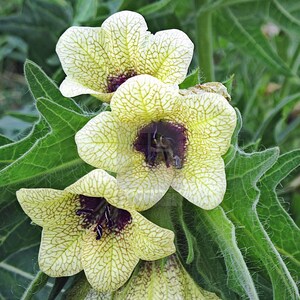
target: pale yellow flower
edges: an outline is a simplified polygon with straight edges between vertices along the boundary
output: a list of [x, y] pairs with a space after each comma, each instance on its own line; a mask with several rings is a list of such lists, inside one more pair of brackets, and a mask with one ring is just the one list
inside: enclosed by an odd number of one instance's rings
[[184, 32], [174, 29], [161, 31], [153, 35], [147, 30], [147, 25], [144, 19], [140, 14], [129, 11], [122, 11], [111, 16], [103, 22], [102, 27], [70, 27], [60, 38], [55, 48], [67, 76], [60, 86], [60, 90], [64, 96], [71, 97], [83, 94], [90, 94], [104, 101], [109, 101], [114, 91], [129, 78], [138, 74], [149, 74], [169, 84], [179, 84], [184, 80], [193, 54], [193, 44]]
[[215, 294], [205, 290], [196, 284], [194, 281], [184, 268], [179, 259], [175, 254], [165, 259], [152, 262], [142, 262], [140, 266], [135, 271], [129, 281], [119, 290], [113, 293], [100, 293], [92, 289], [85, 288], [86, 294], [83, 299], [86, 300], [219, 300], [220, 298]]
[[172, 231], [162, 228], [145, 219], [142, 215], [131, 209], [126, 210], [127, 200], [117, 186], [116, 179], [102, 170], [94, 170], [64, 190], [44, 189], [22, 189], [17, 192], [17, 198], [23, 209], [33, 222], [43, 227], [39, 256], [39, 265], [41, 270], [50, 276], [57, 277], [74, 275], [83, 269], [90, 284], [99, 291], [113, 291], [119, 288], [127, 281], [139, 260], [155, 260], [174, 253], [175, 247], [173, 243], [174, 235]]
[[105, 112], [101, 113], [90, 121], [77, 133], [75, 137], [80, 157], [91, 165], [117, 173], [118, 183], [134, 203], [136, 210], [144, 210], [149, 208], [162, 198], [170, 186], [194, 204], [205, 209], [213, 209], [222, 201], [226, 188], [226, 181], [224, 163], [221, 156], [227, 152], [236, 123], [236, 112], [222, 95], [205, 91], [198, 94], [191, 93], [186, 95], [181, 95], [178, 90], [149, 75], [140, 75], [129, 79], [115, 92], [111, 102], [111, 112]]
[[[186, 271], [176, 255], [172, 255], [166, 259], [153, 262], [142, 262], [140, 269], [133, 276], [127, 284], [119, 291], [114, 295], [113, 299], [126, 300], [177, 300], [216, 300], [221, 299], [215, 294], [207, 291], [198, 286]], [[89, 300], [89, 295], [84, 299]]]

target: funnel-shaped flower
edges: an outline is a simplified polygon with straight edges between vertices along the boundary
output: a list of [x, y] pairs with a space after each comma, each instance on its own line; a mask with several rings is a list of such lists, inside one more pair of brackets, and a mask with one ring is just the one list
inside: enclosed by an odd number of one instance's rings
[[114, 299], [133, 300], [157, 300], [161, 299], [168, 300], [180, 299], [193, 300], [215, 300], [220, 299], [216, 295], [201, 288], [196, 284], [184, 268], [176, 255], [172, 255], [165, 260], [152, 262], [142, 262], [139, 270], [136, 271], [126, 286], [116, 293]]
[[102, 291], [112, 291], [118, 289], [127, 281], [139, 260], [155, 260], [174, 253], [175, 249], [173, 242], [174, 236], [173, 232], [155, 225], [133, 210], [125, 210], [127, 201], [118, 188], [115, 178], [109, 175], [104, 170], [94, 170], [62, 191], [51, 189], [22, 189], [17, 192], [17, 198], [23, 209], [36, 224], [43, 227], [42, 239], [39, 254], [39, 265], [42, 271], [51, 276], [57, 277], [62, 276], [68, 276], [78, 273], [83, 269], [90, 284], [96, 289]]
[[130, 79], [120, 87], [113, 97], [111, 103], [112, 112], [103, 112], [87, 123], [75, 136], [80, 157], [91, 165], [118, 173], [117, 178], [118, 182], [124, 191], [134, 200], [136, 210], [148, 209], [161, 199], [170, 186], [194, 204], [205, 209], [213, 209], [222, 201], [226, 188], [226, 180], [223, 160], [221, 156], [228, 150], [233, 132], [236, 124], [236, 114], [234, 110], [225, 98], [219, 94], [206, 92], [199, 94], [192, 93], [185, 96], [180, 95], [177, 90], [148, 75], [141, 75]]
[[114, 91], [129, 78], [139, 74], [150, 74], [166, 83], [173, 84], [180, 84], [184, 79], [193, 54], [193, 44], [184, 32], [177, 30], [167, 30], [158, 32], [154, 35], [147, 31], [147, 25], [143, 17], [139, 13], [124, 11], [113, 15], [103, 22], [102, 26], [97, 28], [87, 27], [71, 27], [60, 37], [56, 49], [64, 70], [67, 76], [59, 88], [64, 96], [71, 97], [83, 94], [90, 94], [104, 101], [109, 101]]
[[85, 300], [92, 300], [96, 299], [107, 300], [219, 300], [220, 298], [215, 294], [204, 289], [197, 285], [185, 269], [176, 254], [163, 259], [151, 262], [143, 261], [138, 265], [130, 279], [122, 288], [115, 292], [99, 292], [87, 285], [85, 278], [81, 278], [72, 289], [68, 291], [68, 295], [67, 299], [72, 299], [77, 296], [79, 291]]

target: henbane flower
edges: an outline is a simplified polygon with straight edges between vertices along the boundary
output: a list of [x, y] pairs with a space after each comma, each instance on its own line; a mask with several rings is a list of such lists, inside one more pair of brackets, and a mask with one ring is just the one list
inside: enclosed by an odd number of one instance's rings
[[140, 75], [127, 80], [115, 93], [111, 102], [111, 112], [103, 112], [91, 120], [77, 133], [75, 137], [80, 157], [91, 165], [117, 173], [118, 183], [134, 201], [136, 210], [148, 209], [161, 199], [170, 186], [191, 202], [205, 209], [213, 209], [222, 201], [226, 188], [226, 180], [223, 160], [221, 156], [227, 152], [236, 123], [236, 115], [235, 111], [224, 97], [216, 93], [204, 92], [197, 94], [192, 93], [185, 95], [181, 95], [178, 90], [149, 75]]
[[216, 300], [221, 299], [215, 294], [205, 290], [198, 286], [183, 267], [178, 257], [175, 254], [173, 255], [161, 260], [150, 262], [142, 262], [135, 271], [129, 281], [119, 290], [114, 293], [100, 293], [92, 289], [85, 288], [85, 300], [99, 299], [128, 300], [177, 300]]
[[172, 231], [160, 227], [150, 222], [134, 210], [124, 208], [128, 201], [117, 186], [116, 179], [102, 170], [94, 170], [64, 190], [44, 189], [22, 189], [17, 192], [17, 198], [23, 209], [36, 224], [43, 227], [43, 231], [39, 254], [39, 265], [42, 271], [53, 277], [70, 276], [84, 270], [87, 278], [93, 288], [102, 291], [112, 291], [118, 289], [127, 281], [139, 260], [155, 260], [174, 253], [175, 247], [173, 243], [174, 235]]
[[174, 29], [161, 31], [153, 35], [147, 31], [147, 25], [143, 17], [139, 13], [124, 11], [113, 15], [103, 22], [102, 26], [97, 28], [87, 27], [71, 27], [60, 37], [56, 49], [64, 70], [67, 76], [59, 88], [64, 96], [71, 97], [83, 94], [90, 94], [104, 101], [109, 101], [114, 91], [129, 78], [139, 74], [149, 74], [169, 84], [180, 84], [184, 79], [193, 54], [193, 44], [184, 32]]
[[[207, 291], [199, 287], [190, 276], [184, 268], [176, 255], [172, 255], [165, 259], [153, 262], [142, 262], [140, 269], [136, 271], [127, 284], [119, 291], [117, 291], [113, 299], [134, 300], [158, 300], [162, 299], [167, 300], [179, 299], [194, 300], [216, 300], [221, 299], [215, 294]], [[91, 291], [89, 295], [93, 295]]]

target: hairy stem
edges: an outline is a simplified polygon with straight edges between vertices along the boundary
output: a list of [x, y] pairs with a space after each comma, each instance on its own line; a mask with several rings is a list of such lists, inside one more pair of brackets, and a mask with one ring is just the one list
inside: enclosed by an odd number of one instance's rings
[[197, 12], [196, 23], [196, 48], [198, 60], [200, 67], [201, 72], [203, 75], [205, 81], [214, 81], [215, 79], [214, 73], [213, 54], [212, 29], [212, 11], [210, 10], [205, 11], [201, 12], [200, 10], [201, 6], [205, 4], [208, 0], [195, 0], [195, 7]]
[[32, 282], [30, 284], [25, 291], [21, 298], [21, 300], [27, 300], [32, 299], [32, 298], [40, 289], [44, 287], [48, 280], [48, 275], [45, 274], [41, 271], [39, 271]]

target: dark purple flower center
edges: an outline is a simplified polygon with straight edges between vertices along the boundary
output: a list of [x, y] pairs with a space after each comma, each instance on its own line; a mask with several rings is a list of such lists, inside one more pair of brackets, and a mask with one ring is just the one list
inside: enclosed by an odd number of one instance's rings
[[176, 123], [161, 121], [157, 122], [153, 122], [139, 130], [137, 137], [133, 145], [136, 150], [143, 153], [145, 157], [145, 162], [150, 166], [154, 166], [164, 161], [167, 167], [173, 166], [178, 169], [182, 168], [184, 161], [187, 143], [186, 128], [182, 125]]
[[122, 84], [128, 79], [137, 75], [137, 74], [134, 70], [130, 70], [122, 74], [115, 76], [108, 76], [107, 81], [107, 89], [108, 93], [115, 92], [120, 86]]
[[108, 203], [105, 198], [101, 197], [90, 197], [82, 195], [79, 195], [79, 199], [81, 208], [76, 211], [76, 215], [81, 216], [82, 218], [82, 223], [81, 223], [84, 228], [89, 228], [96, 224], [94, 230], [97, 234], [96, 239], [99, 240], [103, 234], [103, 230], [108, 230], [108, 232], [113, 232], [117, 233], [124, 229], [127, 224], [131, 223], [132, 218], [129, 212], [125, 210], [117, 208]]

